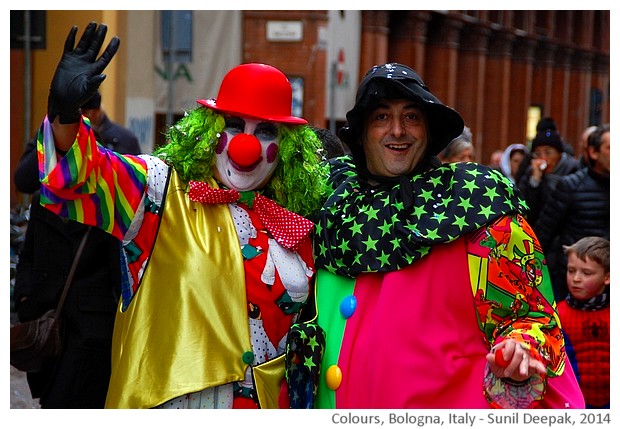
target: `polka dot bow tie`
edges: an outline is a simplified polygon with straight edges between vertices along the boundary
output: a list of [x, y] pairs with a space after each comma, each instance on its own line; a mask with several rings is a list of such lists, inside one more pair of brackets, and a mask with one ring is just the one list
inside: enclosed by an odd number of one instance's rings
[[270, 199], [256, 192], [243, 193], [233, 189], [212, 188], [207, 183], [196, 181], [189, 181], [190, 189], [188, 195], [191, 201], [209, 204], [219, 204], [241, 202], [246, 204], [257, 213], [263, 225], [278, 243], [287, 248], [296, 251], [301, 241], [310, 233], [314, 226], [313, 222], [280, 206]]

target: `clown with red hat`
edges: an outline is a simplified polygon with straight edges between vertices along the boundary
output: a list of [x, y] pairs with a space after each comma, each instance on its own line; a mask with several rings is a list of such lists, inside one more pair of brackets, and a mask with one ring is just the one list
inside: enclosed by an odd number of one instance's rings
[[166, 131], [167, 143], [150, 155], [121, 155], [97, 145], [90, 123], [80, 113], [80, 107], [97, 89], [105, 75], [101, 74], [118, 49], [119, 40], [114, 37], [98, 59], [107, 28], [90, 22], [75, 49], [76, 26], [71, 30], [50, 88], [48, 114], [41, 127], [38, 138], [42, 204], [59, 215], [103, 229], [122, 241], [123, 290], [114, 330], [111, 377], [106, 408], [275, 408], [283, 385], [286, 337], [309, 297], [314, 273], [311, 233], [314, 225], [308, 218], [320, 207], [327, 184], [321, 143], [303, 119], [291, 115], [292, 90], [284, 73], [266, 64], [243, 64], [231, 69], [222, 81], [217, 98], [197, 100], [199, 105]]

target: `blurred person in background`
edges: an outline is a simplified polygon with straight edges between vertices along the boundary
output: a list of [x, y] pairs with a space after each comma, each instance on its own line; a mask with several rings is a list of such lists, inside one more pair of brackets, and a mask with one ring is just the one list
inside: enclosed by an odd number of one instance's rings
[[597, 126], [589, 126], [583, 131], [580, 137], [580, 155], [578, 159], [580, 163], [580, 168], [584, 168], [589, 165], [588, 154], [588, 140], [591, 133], [597, 129]]
[[488, 166], [495, 169], [501, 169], [501, 165], [500, 167], [502, 156], [503, 156], [504, 150], [499, 149], [492, 152], [489, 158]]
[[327, 159], [329, 159], [343, 155], [349, 153], [348, 149], [335, 133], [328, 129], [317, 127], [311, 127], [311, 128], [321, 141], [326, 152]]
[[87, 101], [81, 108], [82, 114], [89, 119], [96, 138], [105, 147], [120, 153], [131, 154], [137, 154], [141, 153], [140, 145], [136, 136], [128, 129], [112, 121], [108, 116], [104, 109], [100, 92], [98, 90], [89, 101]]
[[535, 225], [545, 204], [549, 203], [557, 184], [562, 177], [575, 172], [579, 169], [579, 162], [564, 151], [564, 141], [555, 129], [547, 129], [538, 132], [532, 142], [531, 159], [518, 183], [518, 188], [522, 193], [530, 209], [528, 220], [535, 230], [539, 233]]
[[515, 178], [521, 164], [530, 152], [527, 146], [519, 143], [509, 145], [503, 152], [500, 162], [500, 169], [513, 183], [517, 182]]
[[474, 159], [474, 147], [472, 141], [472, 134], [470, 128], [465, 126], [462, 133], [448, 144], [437, 156], [443, 163], [464, 162], [472, 162]]

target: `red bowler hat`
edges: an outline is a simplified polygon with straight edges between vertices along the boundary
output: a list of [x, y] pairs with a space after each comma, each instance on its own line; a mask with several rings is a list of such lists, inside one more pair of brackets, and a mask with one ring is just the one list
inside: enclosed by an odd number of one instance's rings
[[292, 91], [290, 83], [286, 76], [278, 69], [269, 65], [257, 63], [250, 63], [240, 65], [230, 70], [223, 79], [216, 99], [196, 100], [200, 104], [220, 112], [240, 116], [247, 116], [274, 122], [297, 124], [307, 124], [306, 120], [292, 115]]

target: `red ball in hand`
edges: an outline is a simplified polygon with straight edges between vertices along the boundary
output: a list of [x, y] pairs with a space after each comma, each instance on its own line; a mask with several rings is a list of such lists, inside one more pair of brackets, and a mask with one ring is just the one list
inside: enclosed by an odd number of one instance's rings
[[497, 349], [495, 352], [495, 362], [498, 366], [503, 367], [507, 367], [509, 363], [504, 357], [504, 355], [502, 349]]

